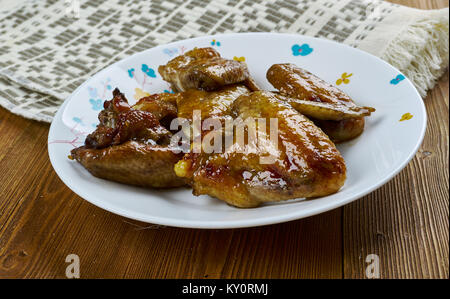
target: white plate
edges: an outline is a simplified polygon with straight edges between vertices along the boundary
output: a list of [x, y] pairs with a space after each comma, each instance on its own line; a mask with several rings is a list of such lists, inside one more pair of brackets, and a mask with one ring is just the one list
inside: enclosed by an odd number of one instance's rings
[[[258, 226], [289, 221], [321, 213], [339, 207], [364, 196], [383, 185], [403, 169], [416, 153], [423, 139], [426, 127], [426, 113], [423, 101], [414, 87], [399, 71], [376, 57], [347, 46], [324, 40], [299, 35], [266, 33], [245, 33], [209, 36], [180, 41], [150, 49], [113, 64], [95, 75], [74, 91], [59, 110], [51, 125], [48, 140], [49, 156], [54, 169], [66, 185], [80, 196], [95, 205], [111, 212], [136, 220], [170, 226], [197, 228], [232, 228]], [[216, 48], [225, 58], [244, 57], [255, 80], [265, 89], [273, 89], [265, 78], [266, 72], [272, 64], [290, 62], [308, 70], [329, 82], [337, 84], [359, 104], [374, 107], [378, 110], [367, 120], [366, 129], [361, 137], [338, 147], [345, 159], [348, 171], [346, 184], [338, 194], [312, 200], [297, 200], [267, 205], [253, 209], [240, 209], [229, 206], [223, 202], [207, 196], [195, 197], [188, 188], [159, 191], [123, 185], [94, 177], [78, 163], [67, 158], [72, 148], [82, 145], [85, 134], [94, 130], [103, 101], [111, 98], [112, 89], [118, 87], [133, 104], [136, 87], [153, 94], [169, 90], [169, 85], [163, 81], [157, 71], [158, 66], [189, 49], [209, 46]], [[352, 74], [345, 83], [337, 82], [344, 73]]]

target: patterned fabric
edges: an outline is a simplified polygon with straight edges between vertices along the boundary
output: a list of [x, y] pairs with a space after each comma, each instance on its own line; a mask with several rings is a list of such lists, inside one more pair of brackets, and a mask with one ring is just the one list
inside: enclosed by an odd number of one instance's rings
[[[268, 32], [289, 32], [330, 39], [368, 51], [382, 58], [390, 51], [389, 44], [398, 43], [405, 28], [427, 18], [431, 20], [443, 18], [448, 41], [448, 21], [441, 12], [432, 14], [379, 1], [367, 0], [282, 0], [271, 1], [261, 0], [158, 0], [146, 1], [124, 0], [91, 0], [87, 1], [73, 0], [60, 1], [54, 0], [28, 0], [23, 6], [0, 14], [0, 104], [13, 112], [28, 118], [50, 122], [62, 102], [78, 86], [91, 76], [107, 66], [130, 55], [158, 45], [192, 37], [222, 33], [263, 31]], [[448, 59], [439, 63], [439, 71], [448, 64]], [[410, 62], [401, 71], [406, 70]], [[430, 30], [440, 30], [436, 27]]]

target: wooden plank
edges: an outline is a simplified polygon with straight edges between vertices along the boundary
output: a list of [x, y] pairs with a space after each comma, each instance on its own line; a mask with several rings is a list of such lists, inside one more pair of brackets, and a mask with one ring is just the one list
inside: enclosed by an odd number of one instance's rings
[[[156, 227], [117, 216], [91, 205], [74, 194], [58, 179], [49, 162], [46, 145], [48, 125], [17, 117], [0, 107], [0, 277], [65, 278], [66, 256], [72, 253], [79, 254], [81, 261], [81, 277], [88, 278], [254, 278], [321, 278], [364, 277], [364, 257], [370, 253], [380, 254], [382, 277], [448, 277], [448, 74], [426, 100], [430, 122], [425, 142], [416, 158], [400, 175], [383, 188], [347, 207], [302, 220], [267, 227], [229, 230], [199, 230]], [[425, 8], [448, 7], [448, 1], [430, 1], [411, 0], [395, 2]]]
[[84, 201], [68, 189], [59, 179], [53, 170], [48, 159], [46, 143], [48, 130], [48, 125], [18, 117], [0, 108], [0, 177], [0, 277], [65, 278], [66, 256], [73, 253], [80, 255], [82, 278], [217, 278], [221, 277], [236, 278], [262, 277], [283, 278], [342, 278], [341, 233], [341, 214], [340, 210], [298, 221], [268, 227], [228, 230], [201, 230], [158, 227], [130, 220], [102, 210]]
[[[449, 120], [448, 116], [449, 110], [449, 76], [447, 72], [434, 90], [430, 92], [425, 100], [428, 116], [428, 127], [424, 142], [414, 160], [393, 180], [375, 192], [344, 208], [343, 224], [344, 252], [344, 278], [365, 278], [366, 256], [370, 254], [377, 254], [380, 259], [380, 278], [449, 278], [449, 208], [449, 163]], [[443, 0], [431, 1], [397, 0], [390, 2], [426, 9], [434, 9], [448, 7], [448, 1]]]
[[402, 5], [421, 9], [437, 9], [444, 8], [449, 6], [449, 4], [448, 0], [388, 0], [386, 1]]
[[448, 72], [425, 100], [429, 118], [427, 131], [424, 142], [414, 160], [393, 180], [368, 196], [344, 207], [344, 274], [346, 278], [365, 278], [366, 255], [377, 254], [380, 259], [380, 278], [449, 278], [449, 183], [448, 147], [449, 137], [449, 109]]

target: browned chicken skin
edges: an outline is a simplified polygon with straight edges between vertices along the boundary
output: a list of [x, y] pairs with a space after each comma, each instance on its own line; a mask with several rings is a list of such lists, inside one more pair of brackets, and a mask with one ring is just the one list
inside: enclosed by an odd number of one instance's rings
[[279, 99], [288, 103], [295, 109], [302, 114], [314, 119], [327, 120], [331, 120], [338, 121], [359, 118], [370, 115], [372, 111], [372, 108], [354, 106], [356, 107], [350, 107], [343, 105], [329, 103], [319, 102], [304, 100], [287, 96], [277, 93], [276, 95]]
[[87, 148], [84, 146], [72, 150], [71, 155], [79, 162], [93, 175], [97, 177], [126, 184], [145, 187], [160, 188], [178, 187], [186, 185], [186, 180], [176, 176], [173, 168], [176, 163], [182, 158], [183, 154], [176, 154], [166, 146], [152, 145], [134, 141], [128, 141], [124, 143], [100, 149]]
[[[357, 137], [363, 132], [365, 123], [363, 116], [367, 116], [376, 110], [370, 107], [360, 107], [355, 104], [351, 98], [339, 89], [326, 82], [307, 71], [292, 64], [275, 64], [267, 71], [267, 80], [284, 95], [300, 100], [318, 102], [339, 106], [344, 110], [365, 112], [362, 115], [340, 120], [331, 118], [325, 119], [320, 119], [315, 115], [309, 115], [316, 124], [323, 129], [326, 134], [335, 142], [341, 142], [353, 139]], [[295, 99], [288, 101], [294, 108], [307, 115], [298, 102]]]
[[[173, 168], [175, 164], [184, 154], [177, 153], [168, 147], [172, 133], [159, 123], [165, 118], [176, 117], [177, 111], [173, 103], [176, 102], [176, 95], [156, 95], [141, 99], [134, 107], [130, 107], [125, 97], [117, 88], [113, 93], [114, 97], [111, 101], [105, 101], [104, 110], [100, 112], [99, 117], [100, 123], [95, 131], [86, 137], [85, 145], [71, 151], [71, 156], [80, 163], [95, 176], [106, 179], [128, 184], [147, 187], [162, 188], [182, 186], [186, 184], [186, 180], [176, 176]], [[135, 107], [143, 109], [138, 111]]]
[[[245, 208], [256, 207], [265, 202], [279, 201], [304, 197], [308, 198], [328, 195], [336, 192], [343, 186], [346, 176], [346, 168], [343, 158], [328, 137], [308, 119], [280, 100], [273, 94], [269, 92], [255, 92], [248, 95], [242, 95], [234, 102], [231, 111], [233, 116], [239, 116], [244, 120], [250, 117], [267, 119], [265, 123], [269, 124], [269, 118], [278, 118], [278, 147], [270, 142], [260, 149], [261, 151], [242, 153], [237, 150], [236, 142], [222, 153], [189, 153], [174, 167], [177, 175], [191, 179], [195, 195], [207, 194], [218, 198], [234, 206]], [[268, 164], [262, 163], [260, 158], [271, 151], [275, 151], [275, 160]]]
[[256, 84], [250, 77], [246, 64], [243, 62], [221, 58], [219, 53], [212, 48], [196, 48], [188, 52], [173, 59], [163, 66], [159, 66], [158, 70], [164, 80], [171, 83], [173, 90], [180, 92], [190, 89], [198, 89], [208, 91], [215, 90], [226, 85], [243, 82], [247, 82], [251, 89], [258, 89]]
[[194, 110], [200, 110], [202, 119], [210, 118], [212, 117], [219, 118], [230, 115], [231, 111], [230, 111], [234, 101], [240, 96], [251, 91], [246, 86], [239, 84], [225, 86], [213, 92], [207, 92], [199, 90], [194, 90], [192, 89], [182, 93], [177, 99], [178, 117], [184, 118], [192, 120]]

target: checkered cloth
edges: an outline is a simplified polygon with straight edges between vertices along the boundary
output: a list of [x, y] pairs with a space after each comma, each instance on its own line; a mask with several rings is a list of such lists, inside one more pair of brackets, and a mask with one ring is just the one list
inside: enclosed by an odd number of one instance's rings
[[158, 45], [193, 37], [221, 33], [266, 31], [295, 33], [324, 38], [347, 44], [379, 56], [398, 68], [412, 80], [423, 96], [434, 84], [448, 64], [448, 32], [449, 28], [448, 9], [432, 11], [423, 11], [391, 4], [383, 1], [363, 0], [202, 0], [158, 0], [146, 1], [124, 0], [64, 0], [27, 0], [25, 4], [0, 14], [0, 105], [14, 113], [33, 119], [50, 122], [63, 101], [78, 86], [91, 76], [107, 66], [130, 55]]

